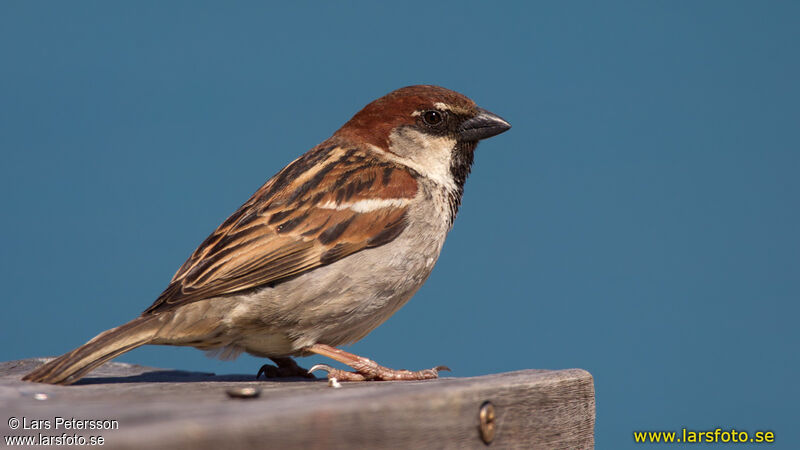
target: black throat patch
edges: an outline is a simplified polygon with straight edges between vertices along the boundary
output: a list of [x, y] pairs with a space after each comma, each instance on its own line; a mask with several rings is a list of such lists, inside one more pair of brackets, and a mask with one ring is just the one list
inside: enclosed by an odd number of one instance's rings
[[474, 152], [477, 146], [477, 142], [474, 141], [470, 142], [458, 142], [452, 152], [450, 171], [456, 185], [456, 189], [448, 193], [448, 198], [450, 213], [449, 222], [449, 226], [452, 227], [454, 221], [461, 203], [464, 190], [464, 186], [474, 160]]

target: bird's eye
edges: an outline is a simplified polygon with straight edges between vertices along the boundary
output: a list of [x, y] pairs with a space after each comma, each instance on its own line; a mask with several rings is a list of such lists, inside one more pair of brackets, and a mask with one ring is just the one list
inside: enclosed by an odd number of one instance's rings
[[444, 115], [440, 111], [434, 110], [430, 110], [424, 112], [422, 116], [423, 120], [427, 125], [432, 126], [437, 126], [441, 124], [444, 119]]

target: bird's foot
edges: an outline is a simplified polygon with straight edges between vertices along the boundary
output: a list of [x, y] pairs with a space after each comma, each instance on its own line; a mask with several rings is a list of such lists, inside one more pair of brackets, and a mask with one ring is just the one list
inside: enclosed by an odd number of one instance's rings
[[328, 380], [334, 378], [338, 381], [392, 381], [437, 379], [440, 371], [451, 371], [447, 366], [438, 366], [434, 368], [419, 371], [399, 370], [392, 369], [379, 365], [375, 361], [322, 344], [317, 344], [308, 348], [309, 351], [326, 356], [352, 367], [355, 371], [351, 372], [333, 368], [325, 364], [317, 364], [310, 369], [309, 373], [319, 370], [327, 371]]
[[285, 378], [296, 377], [316, 379], [312, 372], [301, 367], [290, 357], [276, 357], [274, 358], [270, 358], [277, 366], [266, 364], [261, 367], [256, 375], [256, 379], [260, 378], [263, 373], [266, 378]]
[[337, 369], [325, 364], [317, 364], [310, 369], [309, 373], [319, 370], [323, 370], [327, 372], [328, 379], [335, 379], [338, 381], [402, 381], [417, 380], [436, 379], [439, 375], [439, 371], [451, 371], [447, 366], [438, 366], [434, 368], [417, 371], [401, 370], [390, 369], [376, 364], [374, 368], [353, 372]]

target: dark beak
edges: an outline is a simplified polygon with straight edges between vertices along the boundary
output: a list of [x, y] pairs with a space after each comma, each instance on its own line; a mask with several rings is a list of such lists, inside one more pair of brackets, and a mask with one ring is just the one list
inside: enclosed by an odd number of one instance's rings
[[488, 111], [478, 107], [478, 115], [463, 122], [459, 129], [459, 134], [462, 141], [476, 141], [488, 138], [504, 132], [511, 128], [510, 124], [500, 117]]

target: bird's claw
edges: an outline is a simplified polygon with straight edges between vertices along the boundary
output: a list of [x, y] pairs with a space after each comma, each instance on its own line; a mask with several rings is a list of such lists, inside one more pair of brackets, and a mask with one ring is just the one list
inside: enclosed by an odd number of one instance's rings
[[257, 372], [256, 379], [258, 380], [262, 374], [267, 378], [276, 378], [278, 375], [278, 367], [268, 364], [264, 364]]
[[332, 371], [337, 370], [326, 364], [317, 364], [313, 366], [308, 370], [308, 374], [312, 374], [315, 371], [319, 370], [323, 370], [329, 373], [334, 372]]

